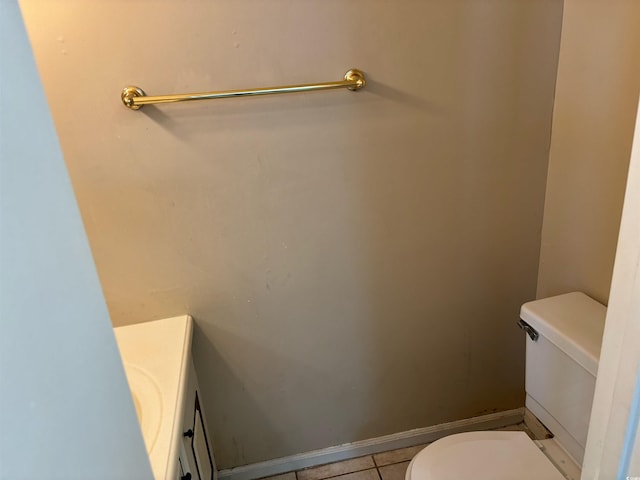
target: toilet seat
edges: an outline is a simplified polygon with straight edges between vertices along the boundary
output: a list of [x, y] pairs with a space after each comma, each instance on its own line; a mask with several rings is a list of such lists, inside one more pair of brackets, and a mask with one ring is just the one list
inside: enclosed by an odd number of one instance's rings
[[564, 476], [560, 473], [530, 438], [524, 432], [510, 431], [483, 431], [455, 434], [439, 439], [426, 447], [416, 455], [407, 469], [406, 480], [459, 480], [463, 479], [486, 480], [564, 480]]

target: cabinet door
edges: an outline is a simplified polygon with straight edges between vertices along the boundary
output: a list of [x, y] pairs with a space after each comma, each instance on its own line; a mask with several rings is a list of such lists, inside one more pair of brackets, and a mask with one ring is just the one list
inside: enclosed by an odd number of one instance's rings
[[189, 368], [182, 421], [183, 429], [183, 464], [185, 472], [190, 472], [192, 480], [217, 480], [217, 473], [209, 435], [207, 433], [206, 414], [201, 408], [197, 378], [193, 363], [191, 360]]
[[183, 444], [181, 442], [180, 449], [180, 453], [178, 459], [178, 465], [177, 480], [193, 480], [193, 477], [190, 471], [190, 468], [186, 453], [183, 448]]
[[211, 451], [209, 440], [206, 433], [205, 425], [199, 401], [198, 393], [196, 390], [193, 420], [193, 425], [192, 430], [193, 434], [191, 438], [191, 448], [195, 464], [195, 469], [199, 480], [215, 480], [214, 474], [215, 468]]

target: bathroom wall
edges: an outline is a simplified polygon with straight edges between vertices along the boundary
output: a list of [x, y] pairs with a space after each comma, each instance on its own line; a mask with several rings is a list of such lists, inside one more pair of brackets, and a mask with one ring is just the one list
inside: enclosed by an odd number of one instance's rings
[[[516, 326], [520, 304], [535, 297], [552, 108], [562, 11], [562, 1], [439, 1], [325, 0], [116, 2], [104, 0], [50, 2], [23, 0], [23, 9], [114, 325], [123, 325], [189, 312], [196, 318], [195, 358], [219, 466], [225, 468], [512, 408], [523, 406], [524, 338]], [[154, 94], [337, 80], [352, 66], [366, 71], [368, 88], [358, 93], [343, 91], [159, 106], [131, 112], [120, 103], [119, 90], [132, 83]]]
[[632, 140], [640, 81], [640, 29], [640, 2], [633, 0], [565, 0], [547, 184], [537, 295], [543, 297], [579, 290], [606, 304], [608, 300]]

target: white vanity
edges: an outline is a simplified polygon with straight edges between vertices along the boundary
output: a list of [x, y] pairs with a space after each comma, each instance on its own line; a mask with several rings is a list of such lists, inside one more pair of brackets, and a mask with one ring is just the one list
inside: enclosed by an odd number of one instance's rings
[[151, 322], [115, 328], [115, 333], [155, 479], [204, 480], [215, 480], [217, 476], [210, 440], [207, 434], [205, 417], [202, 410], [199, 389], [191, 354], [191, 346], [193, 322], [190, 316], [185, 315]]

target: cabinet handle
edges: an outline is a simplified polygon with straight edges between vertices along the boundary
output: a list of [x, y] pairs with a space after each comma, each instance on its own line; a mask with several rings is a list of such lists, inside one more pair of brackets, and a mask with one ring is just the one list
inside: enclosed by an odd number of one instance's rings
[[182, 476], [180, 480], [191, 480], [192, 478], [192, 477], [191, 473], [186, 473], [186, 474]]
[[[185, 437], [192, 438], [194, 434], [193, 430], [191, 429], [190, 429], [183, 433], [184, 438]], [[189, 480], [188, 478], [187, 480]]]

